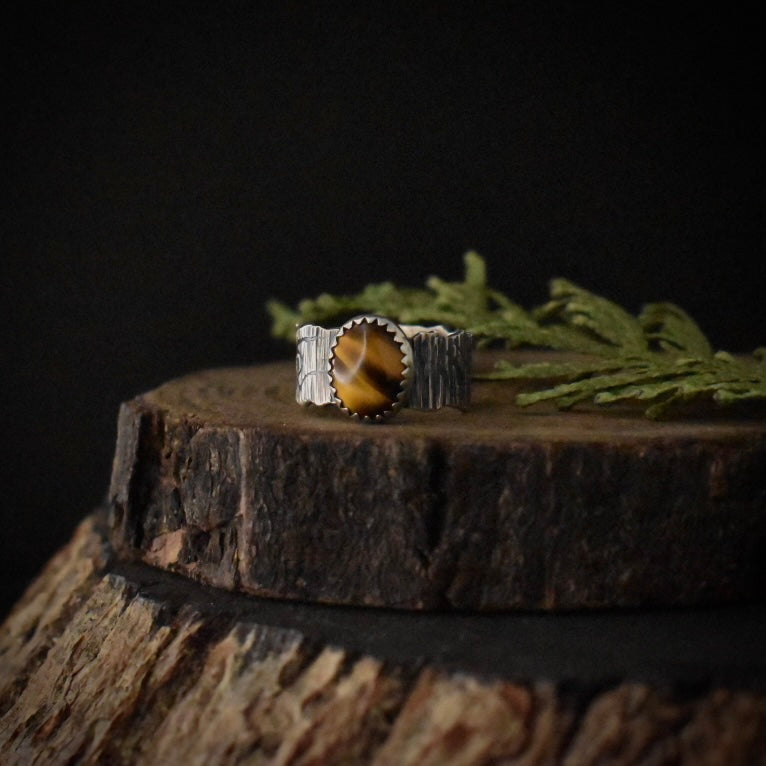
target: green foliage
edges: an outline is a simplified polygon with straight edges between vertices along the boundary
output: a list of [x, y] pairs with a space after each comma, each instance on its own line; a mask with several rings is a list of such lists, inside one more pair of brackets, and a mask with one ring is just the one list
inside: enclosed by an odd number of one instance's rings
[[428, 280], [426, 289], [400, 288], [389, 282], [370, 284], [357, 294], [349, 296], [335, 296], [324, 293], [313, 299], [306, 299], [300, 302], [296, 312], [278, 301], [270, 301], [266, 307], [273, 320], [272, 335], [294, 342], [296, 326], [306, 323], [323, 324], [363, 313], [374, 313], [390, 317], [404, 323], [442, 323], [461, 328], [468, 327], [493, 316], [491, 308], [492, 292], [486, 286], [486, 273], [484, 261], [474, 252], [465, 255], [465, 282], [450, 283], [433, 276]]
[[680, 307], [670, 303], [648, 304], [636, 318], [616, 304], [561, 278], [550, 281], [550, 301], [529, 312], [487, 284], [485, 263], [477, 253], [465, 254], [465, 276], [463, 282], [447, 282], [435, 276], [428, 279], [425, 289], [400, 288], [389, 282], [369, 285], [356, 295], [336, 296], [325, 294], [301, 301], [296, 311], [277, 301], [268, 302], [274, 336], [294, 342], [296, 326], [306, 323], [329, 324], [363, 312], [385, 315], [403, 323], [439, 323], [471, 331], [482, 344], [501, 343], [508, 348], [527, 346], [579, 353], [573, 361], [514, 364], [501, 360], [493, 371], [479, 376], [485, 379], [545, 381], [546, 387], [518, 394], [517, 403], [522, 406], [550, 400], [563, 410], [589, 400], [600, 406], [630, 400], [644, 403], [647, 417], [660, 418], [688, 410], [688, 404], [706, 401], [722, 405], [766, 402], [766, 349], [758, 349], [750, 356], [733, 356], [725, 352], [715, 353], [700, 328]]

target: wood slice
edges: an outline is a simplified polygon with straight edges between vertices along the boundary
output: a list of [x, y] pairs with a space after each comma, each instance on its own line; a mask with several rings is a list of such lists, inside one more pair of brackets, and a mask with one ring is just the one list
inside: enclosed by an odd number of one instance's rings
[[509, 762], [528, 766], [667, 763], [711, 766], [766, 763], [766, 613], [763, 606], [630, 613], [616, 611], [573, 614], [429, 614], [277, 602], [218, 591], [148, 566], [115, 561], [96, 521], [87, 519], [67, 547], [54, 558], [0, 628], [0, 762], [7, 766], [58, 764], [162, 765], [187, 764], [374, 764], [378, 766], [477, 766]]
[[[112, 540], [119, 554], [226, 589], [273, 597], [332, 603], [428, 609], [546, 609], [725, 602], [763, 597], [766, 577], [766, 420], [710, 419], [652, 422], [634, 408], [561, 412], [545, 407], [521, 409], [513, 403], [517, 388], [506, 382], [476, 382], [470, 412], [405, 410], [384, 425], [361, 425], [333, 408], [302, 408], [294, 403], [294, 365], [289, 362], [246, 368], [208, 370], [170, 382], [121, 406], [111, 488]], [[489, 366], [495, 357], [479, 354], [478, 366]]]

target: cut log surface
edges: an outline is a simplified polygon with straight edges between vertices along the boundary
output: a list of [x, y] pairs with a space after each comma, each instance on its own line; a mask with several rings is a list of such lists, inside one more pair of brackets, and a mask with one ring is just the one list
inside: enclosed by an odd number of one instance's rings
[[463, 614], [357, 609], [275, 601], [220, 591], [142, 564], [116, 560], [96, 518], [82, 523], [70, 544], [53, 559], [0, 628], [0, 762], [6, 766], [42, 766], [46, 764], [226, 765], [231, 764], [355, 764], [445, 766], [585, 764], [740, 766], [766, 764], [766, 613], [762, 606], [631, 612]]
[[[579, 410], [563, 413], [544, 407], [521, 409], [513, 403], [517, 389], [509, 383], [476, 382], [470, 412], [405, 410], [384, 425], [360, 425], [333, 408], [302, 408], [294, 402], [295, 366], [287, 362], [247, 368], [209, 370], [175, 380], [121, 406], [110, 496], [112, 541], [122, 559], [140, 561], [225, 589], [264, 596], [326, 603], [422, 609], [536, 609], [717, 603], [763, 598], [766, 563], [766, 420], [720, 418], [651, 422], [637, 409]], [[496, 357], [479, 354], [477, 365], [487, 367]]]

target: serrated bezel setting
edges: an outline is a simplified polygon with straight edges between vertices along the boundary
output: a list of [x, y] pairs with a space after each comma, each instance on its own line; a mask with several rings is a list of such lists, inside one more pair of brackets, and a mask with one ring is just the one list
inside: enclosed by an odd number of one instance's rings
[[[350, 319], [340, 327], [336, 336], [330, 348], [330, 386], [334, 399], [333, 403], [337, 405], [344, 413], [363, 422], [379, 422], [390, 417], [406, 404], [412, 378], [413, 366], [413, 357], [411, 344], [399, 325], [387, 318], [376, 315], [360, 315]], [[370, 415], [363, 415], [349, 408], [341, 399], [335, 386], [334, 372], [335, 364], [335, 350], [345, 333], [355, 327], [365, 323], [381, 327], [390, 335], [392, 340], [398, 345], [401, 352], [403, 369], [401, 375], [398, 391], [393, 402], [390, 407]]]

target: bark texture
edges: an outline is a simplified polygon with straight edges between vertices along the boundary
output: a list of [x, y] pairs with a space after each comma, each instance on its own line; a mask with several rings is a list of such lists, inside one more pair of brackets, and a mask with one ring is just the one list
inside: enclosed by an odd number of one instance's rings
[[[655, 423], [630, 408], [562, 413], [546, 408], [523, 410], [512, 404], [516, 390], [508, 383], [475, 383], [471, 411], [403, 412], [384, 426], [362, 426], [333, 409], [301, 408], [294, 403], [294, 365], [283, 363], [250, 368], [210, 370], [173, 381], [121, 406], [109, 501], [112, 511], [112, 540], [120, 555], [233, 591], [314, 602], [426, 609], [547, 609], [725, 602], [761, 598], [766, 590], [766, 421], [720, 419]], [[479, 355], [479, 366], [493, 362], [491, 355]]]
[[315, 640], [310, 634], [246, 617], [253, 601], [245, 596], [229, 596], [218, 602], [214, 591], [138, 564], [132, 576], [112, 570], [108, 545], [91, 518], [81, 525], [68, 547], [52, 560], [0, 629], [0, 761], [6, 766], [57, 764], [184, 764], [357, 764], [437, 766], [495, 764], [680, 764], [741, 766], [766, 763], [766, 695], [763, 690], [710, 685], [683, 688], [622, 679], [593, 688], [544, 680], [483, 676], [441, 668], [428, 662], [400, 663]]

